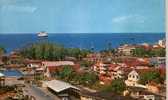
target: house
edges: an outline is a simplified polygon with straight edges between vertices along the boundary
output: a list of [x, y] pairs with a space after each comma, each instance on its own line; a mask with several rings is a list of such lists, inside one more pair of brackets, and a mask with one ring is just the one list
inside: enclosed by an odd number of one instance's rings
[[146, 86], [148, 90], [149, 91], [153, 93], [159, 93], [160, 90], [158, 85], [155, 83], [150, 83], [146, 84]]
[[81, 89], [81, 99], [79, 100], [137, 100], [129, 96], [124, 96], [116, 94], [112, 92], [92, 92], [85, 90]]
[[110, 75], [112, 80], [115, 79], [124, 78], [124, 73], [121, 67], [122, 66], [120, 66], [116, 64], [111, 64], [111, 66], [109, 68], [108, 74]]
[[91, 53], [93, 54], [88, 54], [86, 58], [83, 58], [83, 60], [85, 60], [93, 62], [100, 61], [100, 60], [102, 57], [103, 56], [99, 53]]
[[136, 47], [132, 45], [125, 44], [125, 45], [120, 46], [118, 49], [118, 53], [125, 56], [129, 56], [132, 55], [133, 51]]
[[41, 67], [41, 62], [43, 61], [39, 60], [26, 60], [25, 62], [27, 66], [27, 68], [35, 69]]
[[99, 76], [99, 80], [101, 85], [110, 84], [112, 80], [111, 77], [112, 76], [100, 74]]
[[43, 61], [42, 63], [42, 67], [44, 70], [44, 76], [49, 77], [53, 76], [52, 75], [53, 70], [54, 72], [59, 69], [63, 67], [60, 66], [68, 66], [66, 65], [71, 66], [75, 66], [75, 63], [71, 61]]
[[123, 59], [123, 63], [125, 63], [127, 67], [131, 67], [135, 68], [137, 66], [149, 66], [150, 62], [151, 61], [147, 58], [138, 58], [133, 57], [129, 58], [125, 58]]
[[124, 78], [124, 73], [122, 69], [122, 66], [121, 66], [117, 64], [112, 63], [114, 64], [105, 64], [101, 62], [97, 63], [93, 66], [93, 70], [95, 73], [96, 71], [99, 76], [100, 84], [102, 84], [102, 85], [111, 83], [111, 81], [116, 79], [123, 78]]
[[93, 66], [93, 71], [94, 71], [101, 74], [106, 74], [106, 73], [108, 69], [108, 65], [103, 63], [104, 62], [98, 62], [94, 65]]
[[123, 66], [118, 64], [112, 63], [114, 64], [104, 64], [103, 62], [99, 62], [97, 63], [94, 65], [93, 65], [92, 69], [95, 73], [96, 71], [99, 76], [100, 84], [103, 84], [101, 85], [111, 83], [112, 80], [120, 78], [124, 78], [124, 73], [122, 69], [122, 67], [125, 67]]
[[151, 92], [146, 89], [139, 87], [134, 87], [131, 86], [127, 87], [127, 90], [123, 92], [127, 93], [126, 92], [128, 93], [124, 95], [126, 96], [126, 95], [139, 100], [166, 100], [164, 99], [165, 97]]
[[115, 79], [123, 78], [124, 76], [123, 77], [124, 73], [122, 70], [117, 70], [115, 75], [114, 78]]
[[44, 81], [42, 86], [46, 88], [51, 92], [56, 95], [59, 99], [64, 100], [80, 100], [80, 89], [68, 83], [58, 80], [53, 80], [49, 81]]
[[128, 77], [126, 81], [125, 79], [125, 84], [128, 86], [137, 87], [144, 88], [145, 90], [146, 86], [138, 83], [140, 79], [140, 76], [136, 70], [132, 70], [128, 75]]
[[128, 78], [125, 82], [127, 86], [136, 86], [137, 85], [140, 78], [139, 74], [134, 70], [133, 70], [128, 74]]
[[8, 63], [11, 64], [18, 64], [16, 65], [22, 64], [23, 60], [20, 54], [19, 53], [14, 51], [15, 52], [11, 52], [9, 55], [9, 59]]
[[158, 67], [165, 66], [166, 64], [166, 57], [152, 57], [150, 60], [150, 64]]

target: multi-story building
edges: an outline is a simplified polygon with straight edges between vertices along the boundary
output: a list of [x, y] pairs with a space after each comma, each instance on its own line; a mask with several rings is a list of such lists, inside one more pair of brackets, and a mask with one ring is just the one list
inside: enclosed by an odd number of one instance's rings
[[153, 65], [157, 66], [158, 67], [165, 66], [166, 64], [166, 57], [153, 57], [150, 59], [150, 63]]
[[118, 49], [118, 53], [125, 56], [129, 56], [132, 55], [133, 51], [136, 47], [132, 45], [128, 45], [127, 44], [120, 46]]

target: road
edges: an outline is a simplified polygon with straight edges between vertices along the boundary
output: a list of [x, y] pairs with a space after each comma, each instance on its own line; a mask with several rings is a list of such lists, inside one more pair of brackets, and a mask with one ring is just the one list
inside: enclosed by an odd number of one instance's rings
[[25, 89], [24, 87], [23, 90], [25, 95], [30, 95], [35, 97], [36, 99], [37, 100], [61, 100], [59, 99], [55, 96], [49, 92], [47, 91], [45, 91], [36, 86], [32, 85], [26, 85]]

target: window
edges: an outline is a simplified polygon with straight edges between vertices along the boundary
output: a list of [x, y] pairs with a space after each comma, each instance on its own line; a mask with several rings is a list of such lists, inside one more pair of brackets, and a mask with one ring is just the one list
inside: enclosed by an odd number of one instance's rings
[[136, 76], [138, 80], [139, 77], [140, 76]]

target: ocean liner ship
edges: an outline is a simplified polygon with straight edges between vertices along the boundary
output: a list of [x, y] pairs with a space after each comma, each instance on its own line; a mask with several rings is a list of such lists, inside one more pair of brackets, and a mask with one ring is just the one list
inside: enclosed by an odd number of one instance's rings
[[48, 33], [44, 31], [37, 33], [37, 36], [40, 37], [48, 37]]

